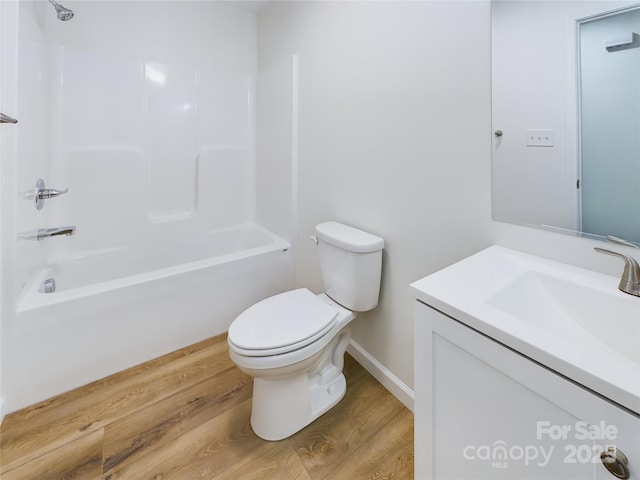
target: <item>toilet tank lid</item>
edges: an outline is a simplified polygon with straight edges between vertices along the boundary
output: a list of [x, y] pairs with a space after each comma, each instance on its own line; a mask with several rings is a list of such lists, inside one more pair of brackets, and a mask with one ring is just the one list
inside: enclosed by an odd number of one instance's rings
[[384, 239], [373, 234], [333, 221], [318, 224], [314, 229], [318, 238], [333, 245], [348, 251], [358, 253], [368, 253], [382, 250], [384, 246]]

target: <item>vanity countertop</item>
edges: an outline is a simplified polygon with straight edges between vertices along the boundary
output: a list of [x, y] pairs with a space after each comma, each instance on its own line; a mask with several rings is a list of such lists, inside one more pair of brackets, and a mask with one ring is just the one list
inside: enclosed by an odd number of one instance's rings
[[480, 252], [411, 284], [411, 289], [416, 299], [455, 319], [636, 413], [640, 415], [640, 299], [618, 291], [618, 278], [535, 256], [498, 246], [492, 246]]

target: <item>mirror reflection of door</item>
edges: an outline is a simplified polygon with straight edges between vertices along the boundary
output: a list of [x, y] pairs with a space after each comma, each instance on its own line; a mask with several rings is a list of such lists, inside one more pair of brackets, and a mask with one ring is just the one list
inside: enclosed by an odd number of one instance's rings
[[640, 7], [591, 19], [580, 24], [579, 36], [580, 86], [580, 147], [581, 173], [579, 193], [580, 197], [582, 231], [613, 235], [634, 242], [640, 242], [640, 132], [640, 28]]

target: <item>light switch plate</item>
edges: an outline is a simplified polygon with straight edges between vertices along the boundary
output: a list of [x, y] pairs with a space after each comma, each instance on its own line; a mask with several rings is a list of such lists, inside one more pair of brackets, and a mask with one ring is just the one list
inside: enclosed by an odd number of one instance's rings
[[550, 147], [554, 146], [554, 131], [551, 129], [527, 129], [525, 133], [525, 140], [526, 146], [534, 146], [538, 147], [542, 146], [546, 147]]

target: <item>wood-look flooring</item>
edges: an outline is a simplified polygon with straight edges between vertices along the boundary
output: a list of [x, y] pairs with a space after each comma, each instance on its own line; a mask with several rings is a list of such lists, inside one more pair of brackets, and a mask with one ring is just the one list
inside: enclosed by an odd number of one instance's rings
[[347, 394], [336, 407], [290, 438], [277, 442], [264, 441], [252, 433], [250, 422], [252, 379], [237, 369], [228, 357], [226, 337], [222, 335], [172, 353], [6, 416], [0, 430], [0, 479], [5, 480], [97, 480], [144, 479], [213, 480], [275, 479], [294, 480], [413, 479], [413, 414], [347, 354], [345, 361]]

